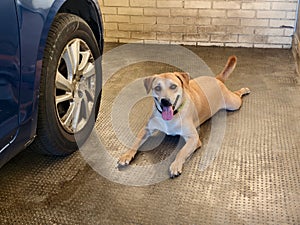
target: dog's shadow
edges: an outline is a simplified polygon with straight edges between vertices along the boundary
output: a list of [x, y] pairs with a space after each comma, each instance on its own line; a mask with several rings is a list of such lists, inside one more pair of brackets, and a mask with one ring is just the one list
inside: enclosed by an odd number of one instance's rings
[[[170, 157], [174, 160], [177, 153], [185, 144], [184, 138], [178, 135], [174, 136], [170, 136], [165, 134], [166, 133], [158, 132], [156, 134], [148, 138], [146, 142], [139, 148], [137, 153], [131, 163], [135, 165], [147, 165], [160, 163]], [[211, 121], [209, 120], [201, 125], [201, 129], [197, 128], [199, 135], [200, 139], [204, 145], [208, 140], [209, 136], [211, 127]]]

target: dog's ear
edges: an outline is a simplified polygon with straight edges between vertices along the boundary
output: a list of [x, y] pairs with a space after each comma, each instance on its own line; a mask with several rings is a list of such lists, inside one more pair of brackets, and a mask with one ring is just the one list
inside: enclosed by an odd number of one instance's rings
[[175, 72], [176, 77], [180, 80], [183, 86], [183, 87], [187, 87], [189, 86], [190, 76], [188, 73], [184, 72]]
[[150, 90], [151, 92], [153, 82], [155, 78], [154, 76], [148, 76], [150, 77], [146, 77], [144, 80], [144, 86], [146, 90], [147, 94], [149, 94]]

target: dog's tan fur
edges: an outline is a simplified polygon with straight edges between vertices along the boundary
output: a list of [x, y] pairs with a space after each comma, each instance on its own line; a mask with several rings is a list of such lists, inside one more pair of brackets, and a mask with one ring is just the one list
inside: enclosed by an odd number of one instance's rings
[[238, 91], [232, 92], [225, 86], [224, 82], [235, 68], [237, 60], [236, 56], [230, 56], [222, 72], [215, 77], [203, 76], [190, 80], [189, 75], [181, 72], [165, 73], [145, 78], [144, 85], [148, 94], [152, 89], [152, 94], [156, 99], [154, 104], [159, 104], [162, 99], [169, 99], [172, 104], [174, 104], [176, 97], [179, 96], [175, 109], [179, 112], [170, 120], [164, 120], [161, 114], [155, 106], [147, 125], [138, 134], [137, 141], [132, 148], [122, 155], [118, 161], [119, 165], [127, 165], [134, 157], [138, 149], [147, 139], [153, 132], [158, 130], [170, 135], [180, 135], [184, 138], [186, 143], [178, 153], [174, 161], [170, 167], [170, 174], [172, 178], [181, 174], [183, 166], [186, 160], [197, 148], [201, 147], [201, 143], [196, 128], [212, 116], [221, 109], [234, 110], [239, 109], [242, 103], [242, 96], [251, 92], [248, 88], [242, 88]]

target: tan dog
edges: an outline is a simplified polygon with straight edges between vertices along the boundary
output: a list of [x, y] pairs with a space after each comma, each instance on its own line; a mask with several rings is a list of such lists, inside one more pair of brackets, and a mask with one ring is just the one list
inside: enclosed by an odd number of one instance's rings
[[128, 165], [135, 155], [138, 149], [154, 132], [158, 130], [169, 135], [179, 135], [183, 137], [186, 143], [178, 153], [174, 161], [170, 167], [170, 175], [172, 178], [180, 175], [182, 172], [183, 165], [188, 157], [198, 148], [201, 147], [201, 142], [196, 128], [212, 116], [221, 109], [234, 110], [239, 109], [242, 103], [242, 96], [251, 92], [248, 88], [242, 88], [238, 91], [232, 92], [224, 85], [224, 82], [232, 72], [235, 67], [237, 59], [235, 56], [231, 56], [222, 72], [215, 77], [203, 76], [190, 80], [189, 75], [181, 72], [165, 73], [145, 78], [144, 83], [147, 93], [151, 91], [154, 98], [154, 106], [152, 115], [149, 120], [147, 125], [139, 132], [137, 141], [132, 148], [122, 155], [118, 161], [119, 165]]

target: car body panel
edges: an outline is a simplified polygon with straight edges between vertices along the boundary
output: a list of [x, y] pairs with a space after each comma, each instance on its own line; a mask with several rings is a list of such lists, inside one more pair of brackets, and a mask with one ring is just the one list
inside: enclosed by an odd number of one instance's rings
[[[0, 0], [0, 19], [7, 22], [0, 24], [0, 121], [0, 167], [21, 150], [31, 143], [36, 134], [37, 122], [40, 76], [42, 65], [43, 54], [46, 43], [49, 30], [56, 14], [70, 1], [62, 0]], [[98, 29], [101, 35], [98, 38], [99, 45], [102, 51], [103, 42], [101, 14], [96, 0], [88, 0], [87, 2], [92, 5], [99, 14], [97, 18]], [[7, 111], [5, 115], [9, 113], [12, 114], [4, 118], [4, 108]], [[10, 104], [7, 108], [4, 104]]]
[[0, 149], [2, 149], [13, 140], [17, 132], [19, 124], [19, 99], [20, 77], [20, 50], [19, 37], [18, 20], [16, 11], [16, 7], [13, 1], [3, 0], [5, 1], [0, 3], [6, 5], [0, 7], [0, 21], [6, 21], [0, 23], [0, 29], [3, 33], [0, 37], [0, 138]]

